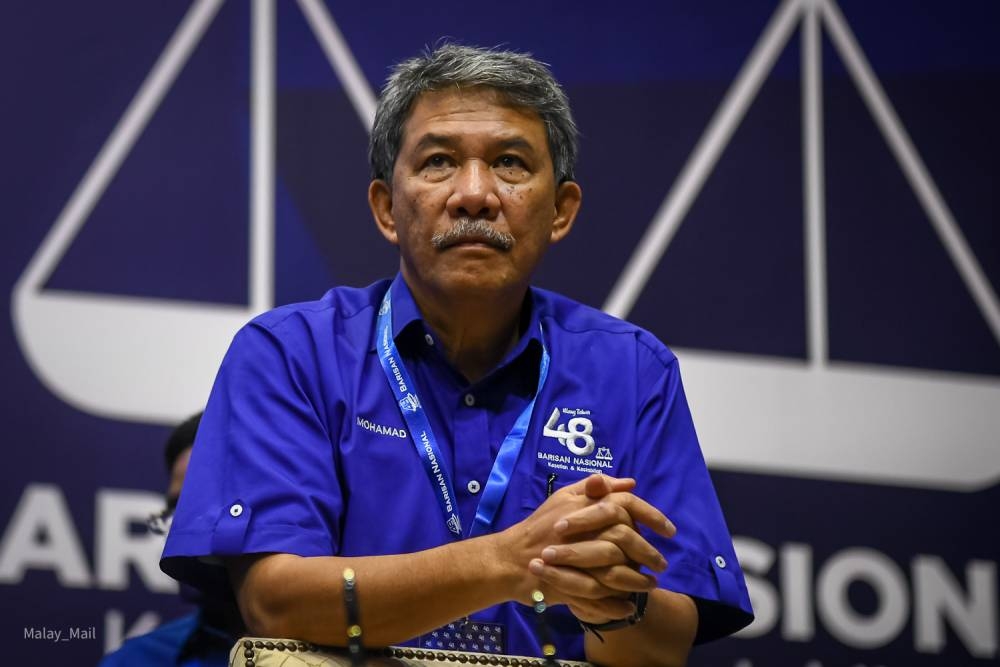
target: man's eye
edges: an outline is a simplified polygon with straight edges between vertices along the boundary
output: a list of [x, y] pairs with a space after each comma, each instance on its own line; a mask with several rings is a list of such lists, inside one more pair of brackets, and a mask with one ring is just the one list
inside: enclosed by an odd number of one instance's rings
[[521, 159], [515, 156], [509, 155], [504, 155], [499, 158], [496, 163], [499, 167], [507, 169], [521, 168], [525, 167]]
[[435, 169], [440, 169], [449, 165], [449, 161], [446, 155], [436, 154], [427, 159], [425, 166]]

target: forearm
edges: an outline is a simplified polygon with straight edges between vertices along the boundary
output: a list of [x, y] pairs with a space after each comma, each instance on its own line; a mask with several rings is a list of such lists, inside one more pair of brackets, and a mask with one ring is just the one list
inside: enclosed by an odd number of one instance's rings
[[342, 597], [344, 568], [351, 567], [356, 573], [360, 617], [366, 644], [387, 645], [412, 638], [476, 611], [510, 599], [517, 572], [497, 557], [497, 545], [492, 535], [409, 554], [359, 557], [320, 557], [306, 558], [285, 554], [266, 555], [231, 567], [242, 613], [250, 631], [263, 636], [290, 637], [327, 645], [344, 645], [346, 641], [346, 614]]
[[[623, 615], [629, 606], [587, 574], [571, 571], [568, 577], [585, 580], [581, 585], [547, 589], [529, 564], [539, 562], [543, 548], [563, 541], [554, 527], [562, 518], [595, 503], [595, 494], [587, 495], [585, 481], [562, 488], [526, 519], [498, 533], [456, 542], [412, 554], [357, 557], [301, 557], [282, 553], [239, 557], [228, 562], [233, 586], [246, 624], [254, 634], [296, 638], [323, 644], [342, 645], [346, 643], [346, 614], [343, 602], [343, 570], [349, 566], [355, 571], [364, 641], [371, 645], [386, 645], [409, 639], [482, 609], [510, 600], [528, 603], [533, 589], [542, 589], [553, 604], [566, 603], [586, 607], [592, 616], [613, 617]], [[601, 479], [594, 476], [606, 493], [635, 485], [632, 480]], [[663, 524], [667, 519], [654, 509], [655, 518], [644, 523]], [[642, 557], [639, 549], [633, 556], [639, 562]]]
[[688, 596], [657, 588], [650, 593], [645, 615], [642, 621], [631, 627], [601, 633], [604, 639], [603, 643], [592, 633], [585, 633], [585, 650], [588, 661], [607, 667], [673, 667], [685, 665], [697, 630], [698, 616], [694, 603]]

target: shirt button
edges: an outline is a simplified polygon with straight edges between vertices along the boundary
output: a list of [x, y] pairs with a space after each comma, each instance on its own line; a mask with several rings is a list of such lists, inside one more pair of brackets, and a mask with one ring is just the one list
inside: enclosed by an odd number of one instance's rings
[[432, 336], [428, 333], [427, 335], [426, 333], [424, 338], [427, 344], [427, 345], [431, 346], [434, 345], [434, 340]]
[[720, 555], [715, 556], [715, 562], [718, 567], [721, 568], [725, 568], [726, 566], [726, 562], [724, 558]]
[[474, 494], [478, 493], [481, 487], [479, 482], [475, 480], [470, 480], [467, 485], [467, 488], [470, 493]]
[[237, 503], [232, 505], [229, 510], [232, 517], [239, 517], [243, 512], [243, 506]]
[[464, 395], [464, 401], [465, 405], [470, 407], [475, 404], [475, 397], [471, 393]]

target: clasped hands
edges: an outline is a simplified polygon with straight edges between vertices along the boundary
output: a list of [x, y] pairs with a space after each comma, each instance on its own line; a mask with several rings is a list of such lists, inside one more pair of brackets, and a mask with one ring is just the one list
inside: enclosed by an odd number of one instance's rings
[[601, 623], [628, 616], [636, 610], [627, 597], [634, 592], [650, 592], [658, 586], [655, 577], [640, 571], [641, 566], [658, 573], [666, 569], [667, 561], [636, 529], [640, 523], [664, 537], [673, 537], [677, 530], [663, 513], [631, 492], [636, 480], [593, 474], [587, 478], [558, 490], [529, 517], [504, 532], [509, 551], [517, 564], [528, 571], [518, 584], [517, 599], [526, 602], [532, 589], [541, 589], [550, 604], [565, 603], [579, 620], [591, 623]]

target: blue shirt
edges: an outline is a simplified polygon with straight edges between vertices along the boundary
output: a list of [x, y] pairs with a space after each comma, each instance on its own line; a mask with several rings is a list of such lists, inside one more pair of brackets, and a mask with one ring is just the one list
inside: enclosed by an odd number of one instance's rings
[[[392, 286], [393, 336], [425, 408], [455, 489], [462, 526], [470, 526], [499, 446], [537, 387], [542, 334], [552, 359], [548, 378], [537, 400], [528, 433], [492, 529], [499, 531], [525, 518], [545, 500], [547, 493], [598, 471], [639, 481], [635, 493], [661, 509], [678, 527], [674, 540], [645, 535], [666, 557], [670, 566], [659, 578], [662, 587], [697, 598], [700, 641], [732, 632], [753, 619], [745, 583], [695, 434], [674, 355], [649, 332], [550, 292], [532, 288], [526, 301], [521, 338], [499, 366], [472, 386], [448, 364], [401, 277], [362, 288], [333, 288], [319, 301], [280, 307], [256, 318], [237, 334], [221, 366], [199, 430], [185, 484], [161, 562], [164, 571], [178, 579], [207, 588], [227, 585], [223, 569], [205, 557], [271, 552], [313, 556], [353, 556], [406, 553], [435, 547], [453, 540], [376, 353], [376, 317], [382, 296]], [[505, 654], [540, 655], [530, 608], [511, 602], [474, 614], [473, 620], [502, 624]], [[561, 657], [583, 659], [582, 633], [565, 606], [550, 610]]]
[[105, 656], [98, 667], [224, 667], [229, 664], [230, 651], [236, 640], [223, 631], [206, 625], [200, 612], [195, 612], [164, 624], [148, 633], [126, 640], [119, 649]]

